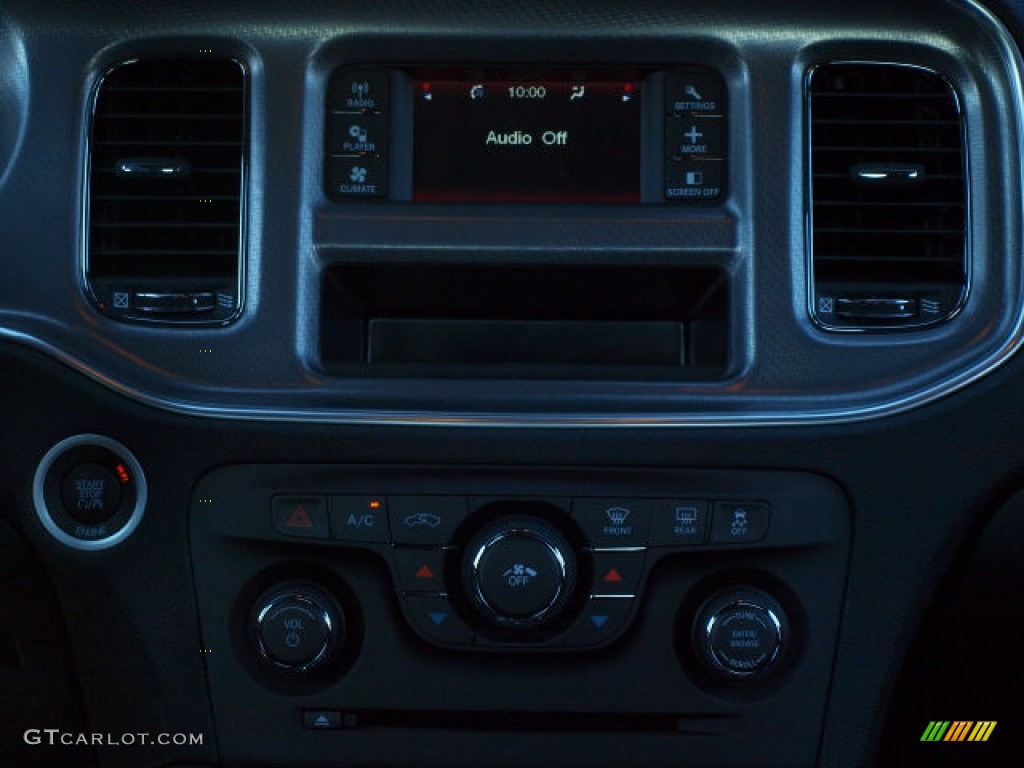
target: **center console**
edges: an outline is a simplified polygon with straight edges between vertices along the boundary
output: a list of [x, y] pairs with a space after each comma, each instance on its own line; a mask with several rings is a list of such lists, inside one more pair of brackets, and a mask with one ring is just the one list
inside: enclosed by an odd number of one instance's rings
[[[487, 764], [520, 766], [536, 749], [546, 750], [545, 762], [573, 765], [662, 765], [669, 756], [679, 764], [743, 765], [753, 745], [785, 731], [788, 719], [823, 716], [849, 544], [848, 508], [839, 489], [818, 476], [792, 472], [516, 470], [333, 466], [251, 465], [215, 469], [196, 486], [191, 505], [192, 552], [214, 708], [247, 725], [220, 731], [222, 754], [227, 761], [285, 760], [298, 749], [311, 760], [340, 760], [353, 765], [399, 765], [422, 749], [444, 764], [459, 764], [485, 734], [504, 747]], [[805, 724], [796, 736], [775, 744], [773, 755], [785, 764], [813, 764], [820, 724]]]

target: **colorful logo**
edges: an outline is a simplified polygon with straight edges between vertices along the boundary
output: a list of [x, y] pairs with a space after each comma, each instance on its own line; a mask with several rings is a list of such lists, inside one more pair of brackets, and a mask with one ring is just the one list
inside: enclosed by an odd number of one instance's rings
[[953, 742], [981, 742], [988, 741], [998, 721], [931, 721], [922, 735], [920, 741], [925, 742], [936, 742], [940, 741]]

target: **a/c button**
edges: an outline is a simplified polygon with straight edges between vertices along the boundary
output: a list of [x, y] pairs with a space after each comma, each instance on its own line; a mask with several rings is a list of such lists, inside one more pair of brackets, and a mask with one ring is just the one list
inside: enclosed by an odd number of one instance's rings
[[331, 496], [330, 501], [330, 522], [332, 538], [336, 540], [366, 543], [388, 543], [390, 539], [388, 521], [386, 496]]

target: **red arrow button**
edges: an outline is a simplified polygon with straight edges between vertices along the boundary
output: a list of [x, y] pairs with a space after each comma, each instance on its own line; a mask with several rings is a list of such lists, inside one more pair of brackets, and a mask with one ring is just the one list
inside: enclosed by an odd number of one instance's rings
[[607, 583], [618, 583], [623, 581], [623, 578], [615, 568], [611, 568], [606, 574], [603, 578], [603, 581]]
[[416, 571], [415, 576], [416, 579], [431, 580], [436, 578], [434, 572], [427, 565], [423, 565]]

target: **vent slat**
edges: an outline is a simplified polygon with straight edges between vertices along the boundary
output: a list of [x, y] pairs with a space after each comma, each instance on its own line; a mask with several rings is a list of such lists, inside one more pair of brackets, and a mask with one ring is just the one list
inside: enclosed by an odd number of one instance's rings
[[[135, 195], [115, 195], [93, 194], [91, 199], [95, 202], [112, 202], [145, 205], [155, 202], [165, 201], [172, 202], [195, 202], [200, 200], [196, 195], [154, 195], [146, 200], [141, 200]], [[241, 199], [239, 195], [215, 195], [202, 197], [203, 202], [207, 200], [215, 203], [220, 202], [236, 202]]]
[[[964, 294], [967, 270], [965, 177], [962, 124], [958, 100], [950, 85], [937, 74], [911, 67], [881, 64], [832, 64], [815, 69], [809, 85], [812, 247], [815, 315], [828, 327], [882, 329], [922, 326], [938, 322], [954, 314]], [[838, 316], [834, 304], [840, 298], [889, 298], [909, 301], [915, 310], [911, 318], [871, 317], [869, 301], [863, 317]], [[912, 178], [903, 169], [909, 165], [915, 172]]]
[[871, 127], [877, 126], [882, 127], [954, 127], [959, 129], [959, 121], [951, 119], [919, 120], [898, 120], [883, 118], [866, 118], [856, 119], [852, 118], [842, 119], [830, 119], [820, 118], [815, 120], [815, 126], [843, 126], [860, 127], [864, 126]]
[[[89, 251], [87, 269], [93, 296], [104, 311], [121, 319], [147, 319], [133, 315], [132, 303], [120, 298], [137, 291], [204, 291], [218, 294], [217, 308], [200, 316], [160, 316], [162, 322], [222, 322], [235, 316], [241, 253], [242, 182], [246, 148], [244, 72], [236, 61], [203, 59], [133, 61], [111, 71], [102, 82], [97, 94], [90, 139]], [[119, 174], [117, 169], [127, 161], [173, 163], [185, 171], [172, 176]]]
[[238, 227], [233, 223], [206, 223], [194, 221], [175, 223], [160, 220], [148, 222], [93, 222], [93, 229], [181, 229], [185, 228], [204, 229], [220, 229], [232, 231]]
[[158, 147], [163, 148], [170, 147], [180, 149], [184, 148], [199, 147], [239, 148], [243, 145], [241, 141], [181, 141], [172, 139], [168, 140], [104, 141], [99, 145], [104, 148], [119, 147], [137, 148], [144, 147]]
[[959, 156], [963, 153], [959, 147], [907, 146], [896, 145], [882, 146], [875, 145], [866, 147], [843, 145], [823, 145], [817, 144], [813, 151], [813, 155], [828, 153], [842, 152], [855, 154], [862, 156], [872, 153], [884, 152], [891, 154], [925, 154], [932, 155], [951, 154]]

